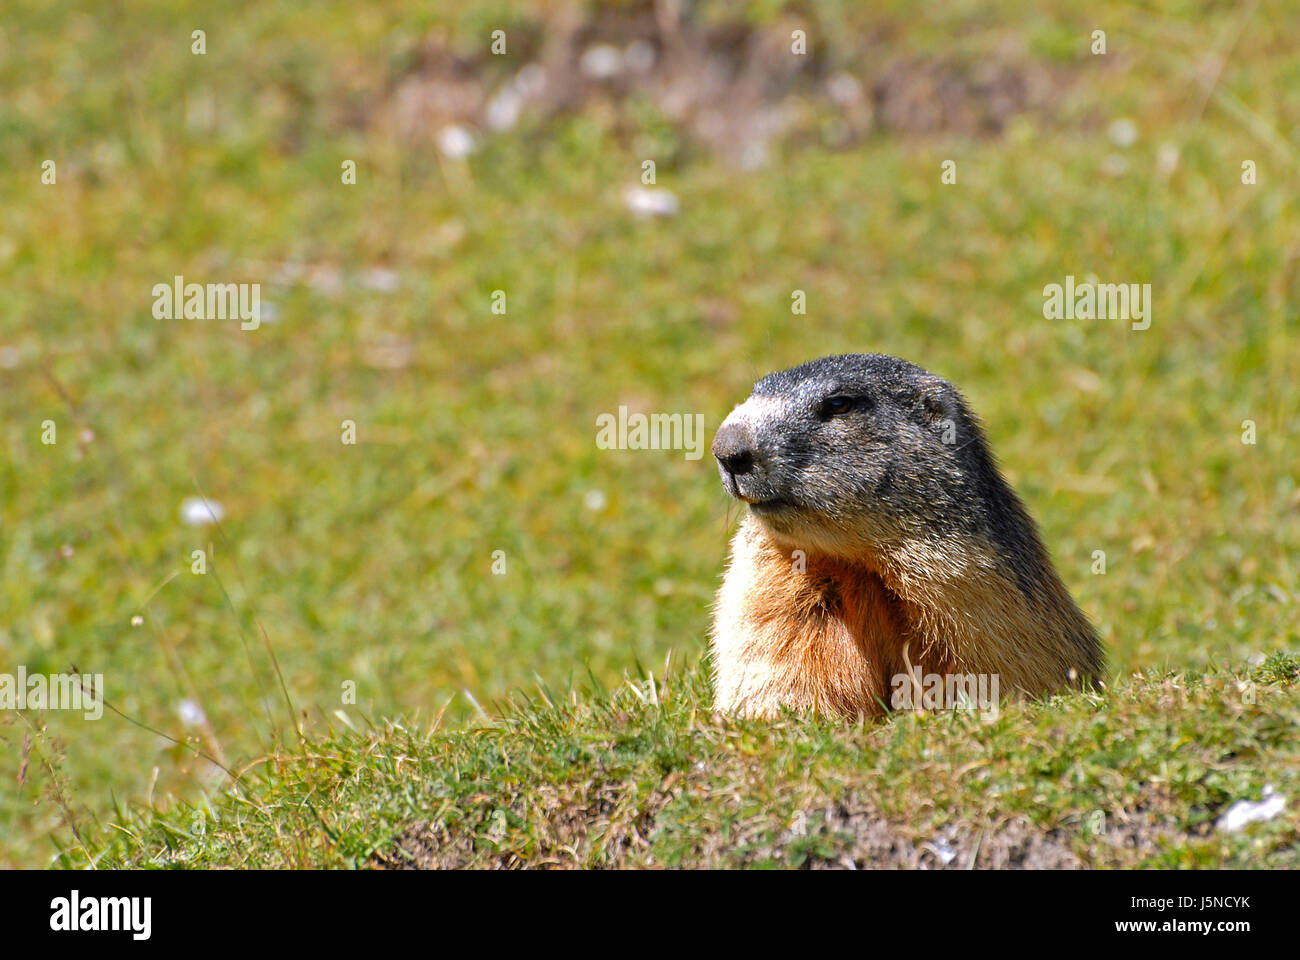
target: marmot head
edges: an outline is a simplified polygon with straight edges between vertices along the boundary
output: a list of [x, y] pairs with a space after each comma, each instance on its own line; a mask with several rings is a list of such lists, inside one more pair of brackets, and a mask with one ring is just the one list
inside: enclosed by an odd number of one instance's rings
[[998, 525], [989, 512], [1011, 507], [1002, 494], [1011, 495], [998, 475], [977, 422], [952, 384], [906, 361], [883, 355], [844, 355], [824, 358], [761, 378], [748, 399], [733, 410], [720, 427], [712, 446], [726, 492], [746, 502], [755, 518], [784, 546], [859, 557], [867, 550], [922, 537], [986, 531]]

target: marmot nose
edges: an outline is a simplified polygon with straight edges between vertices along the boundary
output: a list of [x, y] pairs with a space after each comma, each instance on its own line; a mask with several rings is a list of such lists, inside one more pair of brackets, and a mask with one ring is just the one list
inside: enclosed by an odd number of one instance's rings
[[750, 472], [754, 464], [754, 454], [751, 434], [747, 427], [739, 423], [724, 423], [716, 435], [711, 449], [714, 456], [727, 471], [734, 475], [742, 475]]

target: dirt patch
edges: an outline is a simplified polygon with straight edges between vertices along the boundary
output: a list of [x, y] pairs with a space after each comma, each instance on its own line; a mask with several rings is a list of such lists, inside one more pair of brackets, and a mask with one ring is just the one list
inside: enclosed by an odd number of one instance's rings
[[[883, 817], [870, 802], [855, 796], [796, 814], [793, 823], [775, 831], [769, 821], [735, 825], [726, 841], [719, 835], [700, 836], [684, 866], [711, 868], [779, 864], [806, 869], [991, 869], [1066, 870], [1129, 865], [1163, 847], [1193, 840], [1142, 809], [1070, 829], [1045, 829], [1022, 817], [1001, 817], [982, 823], [963, 821], [922, 833]], [[450, 832], [442, 822], [419, 821], [404, 829], [388, 850], [375, 854], [368, 865], [386, 869], [564, 869], [598, 865], [612, 868], [654, 866], [650, 845], [658, 815], [682, 792], [683, 778], [673, 775], [647, 799], [638, 798], [631, 787], [612, 784], [589, 785], [566, 796], [548, 786], [523, 806], [517, 801], [512, 810], [521, 818], [531, 818], [534, 830], [525, 844], [510, 836], [503, 817], [494, 813]]]
[[889, 64], [879, 74], [873, 86], [873, 102], [878, 126], [885, 131], [912, 134], [934, 134], [954, 132], [972, 136], [996, 136], [1017, 115], [1030, 112], [1047, 116], [1068, 81], [1068, 75], [1033, 62], [1013, 45], [997, 60], [971, 61], [929, 58], [910, 58]]
[[[1184, 836], [1139, 813], [1120, 822], [1102, 821], [1079, 830], [1046, 830], [1020, 816], [987, 822], [945, 826], [925, 836], [885, 820], [869, 805], [852, 800], [819, 810], [794, 826], [773, 851], [778, 859], [787, 859], [795, 846], [806, 851], [804, 864], [808, 868], [951, 870], [1076, 870], [1088, 867], [1076, 851], [1083, 845], [1092, 864], [1136, 859], [1155, 851], [1161, 843], [1178, 843]], [[830, 856], [823, 852], [828, 846], [834, 849]]]
[[[809, 829], [814, 840], [819, 832], [837, 850], [830, 856], [811, 851], [802, 865], [814, 869], [838, 868], [863, 869], [1078, 869], [1083, 866], [1066, 838], [1039, 829], [1023, 818], [1008, 819], [978, 828], [971, 826], [945, 826], [929, 837], [917, 838], [914, 834], [884, 820], [866, 806], [839, 804], [821, 811], [817, 825]], [[807, 838], [798, 837], [798, 827], [775, 852], [783, 854], [782, 846], [807, 845]]]
[[[1111, 818], [1101, 818], [1076, 830], [1045, 829], [1022, 817], [997, 818], [982, 824], [969, 822], [946, 825], [925, 835], [880, 817], [871, 803], [852, 798], [794, 818], [796, 822], [770, 853], [775, 859], [800, 861], [809, 869], [1036, 869], [1061, 870], [1125, 864], [1157, 851], [1161, 845], [1184, 843], [1189, 837], [1142, 810]], [[1088, 862], [1078, 856], [1082, 847]]]
[[[445, 33], [428, 34], [378, 100], [346, 121], [388, 127], [408, 141], [429, 141], [448, 153], [471, 153], [476, 144], [527, 119], [544, 119], [559, 113], [586, 111], [631, 138], [645, 138], [647, 117], [668, 125], [687, 147], [705, 150], [742, 169], [763, 166], [775, 146], [812, 141], [833, 147], [850, 144], [876, 131], [889, 134], [995, 136], [1019, 113], [1049, 116], [1075, 71], [1034, 60], [1013, 35], [990, 55], [899, 56], [885, 24], [874, 33], [846, 39], [797, 18], [758, 25], [742, 20], [700, 23], [678, 16], [675, 5], [644, 1], [612, 9], [564, 7], [546, 21], [521, 24], [508, 30], [508, 56], [455, 48]], [[807, 27], [806, 51], [796, 54], [792, 32]], [[676, 150], [657, 137], [654, 154]]]

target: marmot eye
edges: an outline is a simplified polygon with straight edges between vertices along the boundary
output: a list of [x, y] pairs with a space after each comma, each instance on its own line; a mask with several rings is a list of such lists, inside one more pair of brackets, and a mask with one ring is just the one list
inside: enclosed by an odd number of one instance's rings
[[855, 405], [855, 398], [847, 396], [837, 395], [825, 399], [820, 406], [823, 417], [830, 417], [842, 415], [850, 411]]

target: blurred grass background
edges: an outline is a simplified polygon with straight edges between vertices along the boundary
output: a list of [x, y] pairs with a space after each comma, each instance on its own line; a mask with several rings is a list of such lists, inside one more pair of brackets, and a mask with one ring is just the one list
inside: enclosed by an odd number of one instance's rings
[[[261, 629], [309, 726], [342, 707], [342, 685], [356, 682], [355, 716], [471, 716], [482, 705], [540, 677], [553, 688], [700, 651], [731, 525], [710, 457], [596, 449], [595, 416], [618, 409], [705, 414], [709, 434], [759, 375], [827, 353], [880, 351], [906, 357], [956, 382], [986, 421], [995, 450], [1040, 523], [1067, 584], [1103, 634], [1114, 671], [1231, 662], [1296, 646], [1300, 493], [1288, 441], [1297, 419], [1300, 118], [1300, 9], [1282, 0], [1135, 4], [907, 3], [685, 4], [684, 22], [781, 37], [807, 29], [813, 54], [799, 99], [840, 71], [860, 77], [869, 100], [880, 71], [972, 62], [1021, 63], [1052, 79], [1050, 109], [1017, 111], [995, 132], [868, 128], [847, 139], [822, 117], [770, 145], [765, 164], [740, 170], [691, 138], [647, 96], [598, 96], [499, 133], [478, 130], [479, 149], [464, 159], [439, 153], [435, 128], [409, 127], [395, 103], [436, 38], [493, 86], [528, 63], [558, 19], [644, 13], [650, 5], [230, 3], [74, 3], [15, 0], [0, 27], [0, 431], [0, 672], [104, 672], [110, 702], [149, 727], [196, 739], [234, 764], [291, 733]], [[42, 865], [67, 816], [103, 817], [115, 802], [165, 804], [209, 789], [212, 769], [131, 722], [48, 712], [0, 724], [0, 865]], [[268, 314], [257, 332], [222, 321], [154, 320], [151, 287], [178, 274], [197, 282], [260, 282]], [[1153, 325], [1042, 319], [1042, 287], [1066, 276], [1153, 285]], [[681, 203], [677, 217], [641, 221], [623, 203], [646, 158]], [[201, 491], [226, 509], [220, 531], [183, 525], [179, 505]], [[519, 39], [515, 54], [483, 56], [493, 29]], [[210, 574], [190, 574], [194, 549], [210, 550]], [[1088, 53], [1092, 30], [1107, 31], [1107, 56]], [[790, 314], [792, 290], [807, 291], [808, 315]], [[199, 705], [207, 722], [185, 726], [184, 701]], [[340, 443], [342, 420], [357, 422], [358, 445]], [[1258, 185], [1241, 184], [1242, 160], [1257, 162]], [[207, 54], [191, 54], [191, 30], [206, 30]], [[945, 159], [957, 161], [957, 185], [939, 184]], [[1107, 552], [1107, 575], [1090, 575], [1095, 549]], [[490, 574], [494, 550], [506, 551], [507, 575]], [[40, 443], [45, 419], [57, 422], [58, 444]], [[342, 161], [356, 161], [356, 185], [340, 183]], [[1257, 423], [1258, 444], [1242, 445], [1244, 419]], [[490, 312], [495, 289], [507, 291], [507, 314]], [[1113, 134], [1115, 120], [1131, 120], [1135, 140]], [[57, 162], [57, 184], [40, 182], [47, 159]]]

